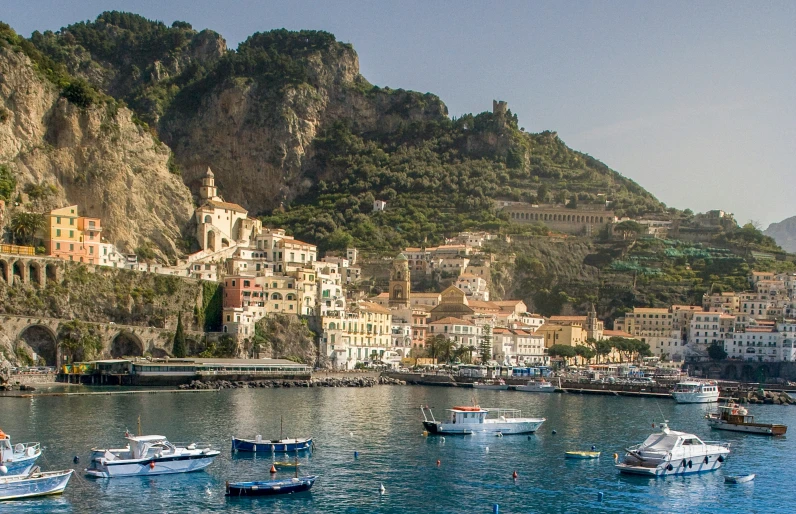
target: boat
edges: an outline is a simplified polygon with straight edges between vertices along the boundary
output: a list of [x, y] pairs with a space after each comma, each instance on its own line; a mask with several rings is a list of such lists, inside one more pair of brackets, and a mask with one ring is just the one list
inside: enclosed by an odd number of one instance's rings
[[296, 468], [300, 466], [301, 465], [298, 461], [294, 462], [286, 461], [276, 461], [272, 464], [278, 468]]
[[594, 459], [599, 458], [601, 452], [595, 451], [566, 451], [565, 454], [565, 458], [570, 459]]
[[514, 388], [518, 391], [529, 392], [552, 393], [556, 391], [556, 386], [549, 382], [550, 381], [542, 380], [540, 381], [530, 381], [525, 385], [517, 386]]
[[477, 381], [472, 384], [472, 387], [476, 389], [499, 390], [508, 390], [508, 386], [502, 378], [497, 380], [491, 380]]
[[690, 380], [677, 383], [673, 391], [672, 395], [677, 403], [708, 403], [717, 402], [719, 397], [719, 389], [717, 383], [713, 381], [706, 381]]
[[240, 496], [259, 496], [296, 493], [310, 490], [317, 477], [313, 475], [289, 478], [285, 479], [264, 481], [238, 482], [226, 483], [226, 495], [231, 497]]
[[232, 451], [258, 452], [278, 452], [283, 453], [312, 449], [312, 438], [283, 438], [283, 421], [280, 417], [280, 438], [271, 440], [269, 439], [263, 439], [261, 435], [256, 435], [254, 439], [247, 439], [232, 437]]
[[31, 473], [0, 477], [0, 501], [51, 495], [61, 494], [65, 488], [74, 471], [70, 469], [58, 471], [45, 472], [41, 472], [37, 469]]
[[185, 446], [178, 446], [169, 442], [164, 436], [158, 435], [133, 436], [125, 433], [128, 444], [124, 449], [93, 449], [89, 467], [85, 471], [86, 475], [96, 478], [107, 478], [143, 475], [156, 475], [199, 471], [210, 465], [221, 452], [211, 449], [209, 445], [199, 445], [195, 443]]
[[644, 442], [626, 449], [626, 453], [620, 463], [616, 464], [617, 469], [622, 473], [651, 476], [682, 475], [718, 470], [730, 455], [730, 444], [710, 441], [703, 441], [693, 434], [670, 430], [666, 421], [661, 424], [661, 431], [650, 435]]
[[0, 475], [24, 475], [30, 472], [41, 453], [40, 443], [36, 442], [12, 444], [9, 435], [0, 430]]
[[493, 433], [503, 435], [533, 433], [541, 426], [546, 418], [522, 418], [520, 410], [512, 409], [484, 408], [476, 406], [457, 406], [446, 410], [451, 414], [447, 421], [440, 421], [436, 420], [430, 408], [421, 406], [424, 419], [423, 424], [427, 431], [432, 434], [466, 435], [480, 433]]
[[724, 405], [719, 406], [717, 412], [707, 414], [706, 417], [709, 425], [714, 429], [774, 436], [783, 435], [787, 432], [787, 425], [775, 424], [755, 423], [753, 415], [749, 414], [747, 409], [735, 402], [733, 398], [728, 398]]
[[725, 476], [725, 483], [737, 484], [749, 482], [755, 479], [756, 474], [749, 474], [745, 475], [733, 475]]
[[253, 439], [245, 439], [232, 437], [232, 449], [235, 451], [260, 452], [276, 452], [280, 453], [293, 452], [312, 449], [312, 438], [303, 438], [281, 439], [270, 440], [264, 439], [259, 434]]

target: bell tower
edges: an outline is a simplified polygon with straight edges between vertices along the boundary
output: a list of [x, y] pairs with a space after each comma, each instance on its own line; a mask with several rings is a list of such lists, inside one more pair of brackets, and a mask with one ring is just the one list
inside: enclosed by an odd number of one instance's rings
[[200, 201], [209, 200], [219, 200], [217, 193], [217, 188], [214, 182], [214, 175], [209, 167], [208, 167], [205, 175], [202, 179], [201, 185], [199, 193]]
[[389, 288], [389, 306], [392, 308], [409, 308], [410, 304], [410, 273], [408, 261], [405, 255], [401, 252], [393, 261], [391, 266]]

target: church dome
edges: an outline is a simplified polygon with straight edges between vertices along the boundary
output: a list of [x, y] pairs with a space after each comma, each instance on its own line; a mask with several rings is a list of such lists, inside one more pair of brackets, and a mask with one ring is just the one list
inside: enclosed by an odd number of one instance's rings
[[210, 168], [211, 167], [208, 167], [205, 176], [207, 178], [214, 178], [214, 175]]
[[403, 261], [408, 260], [406, 256], [402, 253], [400, 253], [395, 259], [395, 260], [399, 260]]

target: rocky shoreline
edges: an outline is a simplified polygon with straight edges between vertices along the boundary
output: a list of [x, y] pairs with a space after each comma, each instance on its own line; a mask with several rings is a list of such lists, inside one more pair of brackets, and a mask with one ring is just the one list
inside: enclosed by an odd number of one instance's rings
[[379, 377], [346, 377], [338, 378], [334, 377], [316, 378], [309, 380], [266, 380], [244, 381], [233, 381], [221, 380], [208, 382], [195, 380], [187, 384], [180, 385], [178, 389], [232, 389], [255, 388], [294, 388], [331, 387], [372, 387], [378, 385], [407, 385], [404, 381], [381, 376]]
[[796, 400], [785, 392], [767, 391], [755, 391], [727, 391], [731, 397], [738, 399], [738, 403], [743, 404], [764, 404], [787, 405], [796, 405]]

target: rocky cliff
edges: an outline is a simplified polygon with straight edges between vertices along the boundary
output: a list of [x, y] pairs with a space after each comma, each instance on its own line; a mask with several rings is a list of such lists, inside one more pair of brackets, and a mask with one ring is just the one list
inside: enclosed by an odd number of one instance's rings
[[796, 216], [794, 216], [777, 223], [772, 223], [764, 232], [764, 234], [771, 237], [786, 251], [796, 253]]
[[16, 202], [11, 202], [10, 215], [16, 209], [44, 212], [51, 208], [77, 203], [81, 214], [102, 218], [103, 238], [117, 244], [122, 250], [131, 252], [142, 246], [151, 246], [155, 254], [164, 257], [181, 253], [176, 244], [190, 219], [193, 207], [190, 193], [179, 176], [169, 172], [170, 150], [139, 123], [134, 122], [134, 114], [110, 98], [84, 106], [77, 105], [62, 96], [63, 89], [52, 82], [29, 56], [6, 38], [0, 45], [0, 160], [15, 175], [18, 194], [45, 185], [46, 193], [30, 198], [26, 195], [17, 195]]

